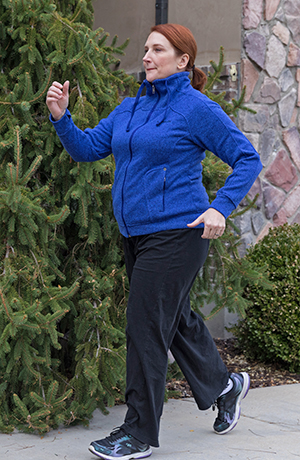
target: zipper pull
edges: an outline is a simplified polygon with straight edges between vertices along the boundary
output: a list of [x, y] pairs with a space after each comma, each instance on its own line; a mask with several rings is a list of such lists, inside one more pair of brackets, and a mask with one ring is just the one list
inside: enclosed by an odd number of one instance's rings
[[152, 94], [155, 94], [155, 87], [156, 86], [152, 85]]

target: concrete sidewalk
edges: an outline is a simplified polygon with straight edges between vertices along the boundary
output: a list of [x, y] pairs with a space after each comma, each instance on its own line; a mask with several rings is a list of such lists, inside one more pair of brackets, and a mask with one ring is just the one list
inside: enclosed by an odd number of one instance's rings
[[[300, 457], [300, 384], [256, 389], [250, 390], [242, 405], [242, 415], [236, 428], [231, 432], [225, 435], [216, 435], [212, 430], [212, 426], [217, 413], [211, 410], [203, 411], [198, 411], [193, 399], [175, 400], [170, 400], [165, 405], [161, 423], [160, 448], [154, 449], [151, 459], [176, 460], [182, 460], [187, 458], [191, 460], [230, 460], [234, 459], [243, 460], [295, 460]], [[100, 411], [96, 411], [89, 427], [76, 426], [53, 431], [43, 437], [19, 433], [14, 433], [10, 435], [0, 434], [0, 460], [90, 460], [98, 458], [89, 452], [87, 448], [90, 442], [107, 436], [114, 427], [118, 426], [122, 423], [126, 409], [125, 405], [111, 408], [109, 416], [104, 416]]]

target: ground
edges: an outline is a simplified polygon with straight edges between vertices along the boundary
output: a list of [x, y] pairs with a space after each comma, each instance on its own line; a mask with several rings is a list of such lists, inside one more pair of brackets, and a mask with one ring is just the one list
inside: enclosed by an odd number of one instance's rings
[[[275, 364], [269, 365], [256, 361], [251, 361], [238, 349], [236, 339], [233, 338], [229, 339], [215, 339], [215, 342], [222, 358], [230, 372], [239, 372], [243, 371], [249, 374], [251, 381], [250, 388], [255, 388], [300, 383], [300, 374], [291, 373]], [[188, 397], [193, 395], [188, 384], [186, 381], [178, 376], [177, 378], [173, 378], [168, 381], [166, 387], [169, 392], [171, 397]]]

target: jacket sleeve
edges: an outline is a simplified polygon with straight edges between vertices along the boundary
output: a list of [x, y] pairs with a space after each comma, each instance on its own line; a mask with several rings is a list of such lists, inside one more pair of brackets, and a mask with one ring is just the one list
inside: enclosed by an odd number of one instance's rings
[[216, 198], [211, 202], [211, 207], [217, 210], [227, 218], [238, 205], [248, 192], [262, 169], [262, 165], [259, 155], [252, 145], [245, 136], [236, 126], [219, 105], [208, 98], [202, 95], [202, 100], [200, 106], [194, 116], [190, 117], [189, 123], [191, 134], [194, 138], [194, 142], [206, 150], [210, 151], [231, 167], [233, 171], [227, 178], [223, 187], [217, 191]]
[[67, 110], [64, 116], [60, 120], [55, 121], [50, 113], [50, 119], [58, 135], [63, 146], [73, 159], [78, 162], [90, 162], [102, 159], [112, 153], [111, 142], [113, 129], [114, 111], [106, 118], [101, 120], [96, 127], [92, 129], [88, 128], [83, 131], [76, 126], [73, 121], [69, 110]]

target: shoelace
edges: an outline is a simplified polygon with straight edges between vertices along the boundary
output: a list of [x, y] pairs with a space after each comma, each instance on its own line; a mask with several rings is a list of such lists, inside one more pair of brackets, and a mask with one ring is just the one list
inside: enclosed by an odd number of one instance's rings
[[219, 411], [217, 418], [218, 419], [222, 421], [224, 418], [225, 411], [224, 410], [224, 404], [222, 398], [223, 397], [219, 397], [213, 404], [212, 406], [212, 410], [215, 411], [216, 409], [216, 407]]
[[126, 436], [131, 437], [131, 435], [126, 433], [122, 428], [118, 427], [116, 427], [110, 434], [106, 439], [109, 442], [114, 442], [125, 437]]

